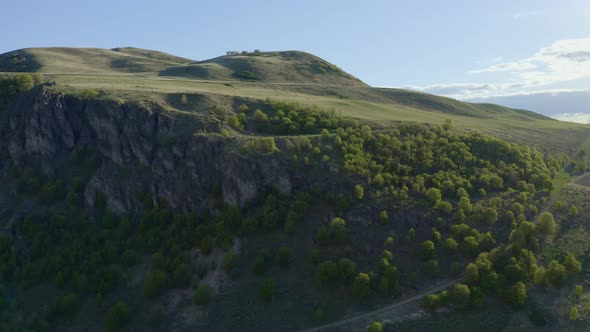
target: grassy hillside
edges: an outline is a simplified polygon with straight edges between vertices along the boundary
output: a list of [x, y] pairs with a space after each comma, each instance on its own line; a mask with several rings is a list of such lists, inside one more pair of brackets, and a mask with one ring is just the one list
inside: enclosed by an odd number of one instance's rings
[[130, 55], [138, 56], [158, 60], [173, 62], [182, 64], [194, 61], [189, 59], [180, 57], [163, 52], [159, 51], [143, 49], [131, 47], [120, 47], [118, 48], [113, 48], [112, 51], [114, 51]]

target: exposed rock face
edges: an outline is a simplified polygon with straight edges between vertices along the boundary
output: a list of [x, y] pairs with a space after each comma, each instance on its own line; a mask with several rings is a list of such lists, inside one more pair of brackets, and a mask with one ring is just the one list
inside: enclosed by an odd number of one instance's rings
[[[191, 135], [182, 129], [185, 119], [176, 118], [156, 105], [147, 107], [133, 103], [125, 103], [109, 100], [98, 100], [84, 101], [74, 97], [52, 92], [42, 85], [21, 96], [2, 119], [2, 132], [3, 146], [17, 165], [38, 165], [48, 175], [57, 176], [64, 171], [65, 160], [75, 149], [84, 148], [97, 153], [101, 165], [91, 176], [84, 191], [87, 204], [94, 206], [98, 192], [104, 194], [109, 208], [117, 212], [131, 211], [139, 205], [139, 193], [151, 195], [155, 199], [164, 199], [174, 208], [191, 211], [208, 208], [212, 193], [220, 189], [225, 203], [237, 206], [243, 206], [254, 199], [263, 187], [272, 187], [285, 195], [292, 191], [291, 178], [288, 169], [279, 158], [273, 157], [244, 155], [231, 147], [231, 140], [215, 136]], [[194, 128], [203, 128], [208, 125], [195, 118]]]

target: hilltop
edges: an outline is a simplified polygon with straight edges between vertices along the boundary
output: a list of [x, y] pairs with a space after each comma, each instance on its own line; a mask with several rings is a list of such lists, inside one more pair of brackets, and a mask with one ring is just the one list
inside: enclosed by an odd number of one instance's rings
[[107, 94], [135, 98], [157, 94], [202, 94], [259, 100], [272, 99], [288, 101], [337, 111], [344, 115], [366, 120], [387, 123], [394, 121], [411, 121], [441, 124], [447, 119], [452, 119], [459, 128], [482, 131], [511, 141], [541, 146], [548, 149], [566, 151], [584, 141], [586, 125], [560, 122], [529, 111], [513, 109], [491, 104], [469, 103], [438, 96], [407, 90], [371, 87], [332, 64], [316, 56], [301, 51], [267, 52], [238, 52], [203, 61], [194, 61], [157, 51], [126, 47], [109, 50], [90, 48], [33, 48], [18, 50], [0, 55], [0, 71], [11, 72], [38, 72], [61, 85], [76, 88], [91, 88], [101, 90]]

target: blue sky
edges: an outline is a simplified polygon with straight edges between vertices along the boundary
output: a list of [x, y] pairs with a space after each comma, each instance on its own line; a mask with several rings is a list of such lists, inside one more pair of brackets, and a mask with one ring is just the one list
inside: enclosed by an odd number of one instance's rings
[[229, 50], [281, 50], [294, 49], [307, 51], [323, 57], [374, 86], [411, 87], [415, 89], [464, 99], [542, 91], [588, 89], [590, 85], [590, 0], [482, 1], [465, 0], [429, 1], [350, 1], [346, 0], [250, 1], [122, 1], [107, 0], [90, 2], [65, 0], [43, 1], [38, 0], [20, 1], [3, 0], [0, 28], [4, 32], [0, 44], [0, 52], [28, 47], [51, 46], [103, 47], [132, 46], [160, 50], [198, 60], [218, 56]]

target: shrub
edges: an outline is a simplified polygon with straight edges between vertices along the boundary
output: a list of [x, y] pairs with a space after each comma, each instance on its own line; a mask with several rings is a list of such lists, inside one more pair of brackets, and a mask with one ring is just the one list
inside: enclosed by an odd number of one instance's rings
[[519, 281], [514, 285], [511, 287], [508, 293], [508, 302], [513, 305], [518, 307], [523, 306], [527, 299], [527, 289], [524, 283]]
[[368, 298], [371, 293], [371, 280], [370, 276], [366, 273], [359, 273], [355, 278], [353, 284], [352, 290], [353, 294], [356, 298], [360, 300], [364, 300]]
[[119, 300], [109, 311], [108, 310], [105, 321], [105, 325], [106, 331], [111, 332], [119, 331], [123, 326], [128, 319], [129, 314], [127, 305]]
[[565, 266], [566, 270], [569, 272], [577, 273], [581, 271], [582, 267], [580, 262], [576, 259], [574, 255], [571, 252], [566, 255], [563, 266]]
[[284, 247], [280, 247], [277, 251], [277, 261], [278, 265], [282, 268], [287, 268], [291, 263], [293, 256], [291, 249], [288, 247], [282, 246]]
[[555, 233], [556, 228], [556, 224], [553, 215], [549, 212], [545, 212], [540, 215], [539, 220], [539, 229], [543, 234], [547, 235], [551, 235]]
[[193, 303], [197, 305], [203, 306], [207, 305], [210, 301], [211, 295], [211, 289], [209, 285], [207, 284], [200, 284], [195, 292], [194, 296], [193, 297]]
[[152, 298], [160, 294], [160, 293], [165, 287], [167, 282], [167, 278], [165, 272], [158, 270], [152, 270], [149, 276], [144, 283], [144, 295], [149, 298]]
[[422, 259], [427, 260], [435, 256], [436, 251], [434, 243], [429, 240], [422, 243], [420, 252]]
[[464, 284], [456, 284], [453, 289], [452, 291], [452, 295], [453, 303], [460, 309], [464, 309], [468, 307], [471, 292], [468, 286]]
[[354, 189], [354, 194], [356, 198], [360, 200], [363, 199], [364, 195], [364, 188], [360, 185], [356, 185]]
[[78, 93], [78, 97], [84, 100], [94, 99], [94, 98], [98, 97], [99, 94], [97, 90], [93, 89], [83, 89]]
[[383, 331], [382, 324], [379, 322], [374, 322], [369, 326], [368, 331], [369, 332], [381, 332]]
[[259, 289], [259, 296], [260, 300], [266, 303], [272, 303], [274, 300], [276, 292], [276, 284], [274, 280], [269, 278], [264, 280]]

